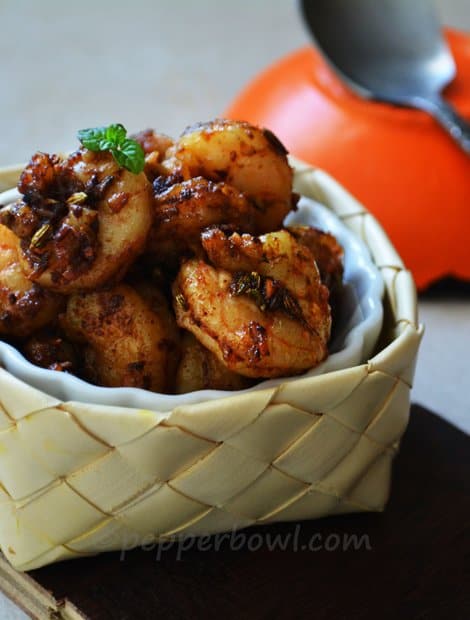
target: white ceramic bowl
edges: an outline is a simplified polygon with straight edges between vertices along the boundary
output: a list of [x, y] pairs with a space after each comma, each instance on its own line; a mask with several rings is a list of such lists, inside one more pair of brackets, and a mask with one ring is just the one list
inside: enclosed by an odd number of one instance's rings
[[[345, 250], [344, 290], [333, 338], [329, 348], [330, 354], [327, 360], [305, 374], [311, 376], [342, 369], [361, 364], [369, 358], [374, 348], [382, 326], [383, 314], [382, 300], [383, 290], [383, 279], [372, 261], [366, 245], [357, 237], [327, 208], [307, 198], [301, 198], [298, 210], [287, 218], [286, 224], [309, 224], [333, 233]], [[78, 401], [99, 404], [147, 409], [155, 411], [168, 411], [182, 404], [192, 404], [235, 394], [234, 392], [215, 390], [203, 390], [180, 395], [165, 395], [134, 388], [105, 388], [92, 385], [72, 375], [43, 369], [28, 362], [17, 349], [0, 340], [0, 364], [13, 375], [27, 383], [63, 401]], [[297, 376], [264, 381], [245, 391], [254, 390], [275, 385], [298, 378]]]

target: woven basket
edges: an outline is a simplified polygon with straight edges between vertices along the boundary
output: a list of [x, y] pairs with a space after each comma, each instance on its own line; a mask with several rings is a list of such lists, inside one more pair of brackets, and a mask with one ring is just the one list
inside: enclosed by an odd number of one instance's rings
[[[295, 161], [295, 190], [328, 206], [366, 242], [386, 284], [385, 321], [379, 352], [367, 363], [344, 370], [293, 380], [277, 386], [160, 412], [72, 402], [62, 402], [26, 385], [0, 367], [0, 546], [14, 567], [26, 571], [58, 560], [126, 548], [178, 535], [208, 534], [269, 522], [309, 519], [337, 513], [383, 510], [388, 497], [392, 461], [408, 421], [410, 392], [422, 329], [418, 324], [414, 282], [377, 221], [327, 174]], [[18, 168], [0, 171], [0, 190], [16, 182]]]

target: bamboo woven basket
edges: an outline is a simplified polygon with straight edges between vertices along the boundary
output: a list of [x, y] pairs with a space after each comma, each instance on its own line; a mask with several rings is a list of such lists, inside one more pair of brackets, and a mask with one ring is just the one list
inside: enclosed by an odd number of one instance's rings
[[[304, 377], [272, 387], [161, 412], [74, 402], [62, 402], [22, 382], [0, 367], [0, 547], [11, 563], [22, 571], [60, 560], [130, 547], [175, 536], [206, 534], [272, 522], [308, 519], [340, 513], [383, 510], [389, 495], [391, 465], [408, 422], [410, 392], [422, 330], [418, 323], [414, 282], [376, 219], [327, 174], [295, 161], [295, 190], [328, 206], [366, 243], [386, 283], [385, 322], [377, 355], [362, 365], [313, 377]], [[15, 184], [19, 172], [17, 168], [0, 170], [0, 191]]]

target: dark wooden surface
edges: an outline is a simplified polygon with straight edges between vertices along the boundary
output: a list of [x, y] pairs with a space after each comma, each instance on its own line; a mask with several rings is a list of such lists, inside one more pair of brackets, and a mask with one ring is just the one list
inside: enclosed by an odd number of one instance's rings
[[[391, 500], [385, 513], [348, 515], [297, 524], [285, 524], [245, 531], [248, 537], [255, 532], [294, 536], [297, 530], [299, 550], [295, 552], [292, 541], [287, 551], [268, 551], [265, 545], [254, 553], [245, 548], [234, 552], [224, 543], [219, 551], [186, 551], [178, 561], [176, 547], [157, 556], [156, 550], [128, 552], [122, 562], [117, 554], [105, 554], [94, 558], [59, 564], [34, 571], [30, 574], [58, 598], [68, 598], [93, 620], [135, 620], [151, 618], [179, 619], [205, 618], [242, 619], [305, 618], [347, 620], [377, 619], [466, 620], [470, 618], [469, 526], [470, 518], [470, 442], [467, 436], [418, 406], [413, 406], [411, 421], [396, 462]], [[367, 534], [371, 550], [308, 551], [302, 549], [316, 533], [325, 541], [330, 534]]]

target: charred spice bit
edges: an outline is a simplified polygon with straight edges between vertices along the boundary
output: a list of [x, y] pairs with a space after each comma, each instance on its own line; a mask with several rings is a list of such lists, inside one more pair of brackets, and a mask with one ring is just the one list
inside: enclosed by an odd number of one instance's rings
[[249, 324], [248, 333], [253, 344], [249, 351], [249, 357], [254, 362], [259, 361], [263, 357], [269, 356], [269, 350], [266, 331], [262, 325], [252, 320]]
[[183, 176], [177, 173], [172, 174], [167, 176], [158, 176], [154, 179], [153, 184], [153, 190], [154, 196], [158, 196], [171, 188], [175, 184], [183, 181]]
[[114, 175], [107, 175], [100, 181], [97, 174], [93, 174], [87, 182], [85, 186], [85, 192], [88, 197], [88, 203], [93, 205], [95, 203], [103, 199], [105, 193], [114, 181]]
[[74, 205], [78, 205], [82, 204], [86, 201], [88, 197], [86, 193], [82, 191], [78, 192], [76, 192], [72, 194], [72, 195], [68, 197], [66, 203]]
[[250, 273], [236, 273], [230, 287], [230, 291], [234, 296], [245, 295], [252, 297], [258, 307], [264, 312], [267, 308], [267, 301], [262, 292], [263, 285], [262, 278], [260, 274], [254, 271]]
[[132, 362], [128, 364], [128, 369], [131, 371], [142, 372], [144, 369], [145, 365], [145, 361], [135, 361], [137, 362]]
[[244, 272], [239, 272], [234, 275], [230, 288], [231, 294], [235, 296], [244, 295], [250, 296], [262, 312], [269, 311], [284, 311], [289, 317], [302, 323], [309, 328], [299, 304], [293, 295], [278, 281], [261, 275], [257, 272], [246, 273]]
[[185, 311], [189, 310], [188, 309], [188, 305], [185, 298], [182, 293], [179, 293], [175, 295], [175, 300], [178, 306]]
[[35, 233], [31, 239], [30, 246], [32, 248], [39, 248], [47, 242], [50, 233], [52, 229], [51, 224], [43, 224]]
[[108, 205], [113, 213], [119, 213], [129, 201], [129, 194], [126, 192], [117, 192], [111, 196], [108, 200]]

